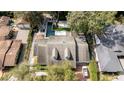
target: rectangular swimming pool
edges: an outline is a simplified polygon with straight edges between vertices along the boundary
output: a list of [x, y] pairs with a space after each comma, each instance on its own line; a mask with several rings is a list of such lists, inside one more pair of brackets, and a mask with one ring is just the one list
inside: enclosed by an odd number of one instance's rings
[[54, 36], [55, 35], [55, 31], [53, 30], [52, 29], [52, 22], [50, 25], [48, 22], [47, 29], [46, 36], [49, 37], [50, 36]]

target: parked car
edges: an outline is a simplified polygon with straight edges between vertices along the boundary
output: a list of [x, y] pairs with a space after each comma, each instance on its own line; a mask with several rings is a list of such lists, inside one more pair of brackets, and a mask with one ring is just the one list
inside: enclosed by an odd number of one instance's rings
[[86, 66], [82, 66], [82, 69], [83, 77], [86, 78], [89, 76], [88, 69], [88, 67]]

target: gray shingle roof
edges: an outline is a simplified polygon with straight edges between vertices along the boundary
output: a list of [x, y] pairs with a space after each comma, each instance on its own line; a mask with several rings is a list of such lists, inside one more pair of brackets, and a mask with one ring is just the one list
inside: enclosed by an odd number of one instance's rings
[[100, 45], [96, 47], [96, 51], [98, 55], [100, 66], [101, 71], [106, 72], [114, 72], [123, 71], [123, 70], [117, 57], [114, 53], [113, 51], [106, 47], [101, 44]]
[[[70, 56], [69, 60], [73, 63], [74, 69], [76, 66], [76, 62], [80, 62], [83, 63], [81, 62], [89, 63], [89, 55], [88, 44], [85, 42], [77, 38], [70, 37], [68, 36], [69, 37], [65, 36], [52, 36], [54, 37], [50, 37], [47, 39], [39, 40], [35, 40], [34, 45], [34, 52], [35, 56], [38, 56], [39, 63], [44, 64], [46, 64], [47, 66], [48, 62], [49, 62], [53, 61], [51, 59], [52, 51], [55, 47], [58, 50], [59, 56], [58, 60], [61, 61], [61, 60], [65, 60], [65, 53], [66, 55], [65, 51], [64, 53], [65, 49], [69, 49], [69, 53], [68, 55]], [[38, 53], [37, 51], [38, 49]]]
[[[100, 65], [100, 67], [102, 71], [111, 72], [123, 71], [122, 67], [119, 60], [120, 57], [124, 56], [124, 25], [112, 25], [110, 26], [109, 26], [104, 29], [105, 33], [104, 35], [99, 36], [100, 42], [101, 44], [98, 46], [96, 48], [97, 53]], [[96, 39], [97, 41], [97, 38]]]

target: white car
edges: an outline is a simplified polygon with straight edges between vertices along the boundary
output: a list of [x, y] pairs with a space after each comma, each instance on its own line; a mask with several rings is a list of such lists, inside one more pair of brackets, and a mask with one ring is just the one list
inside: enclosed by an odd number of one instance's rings
[[88, 71], [88, 67], [86, 66], [82, 66], [82, 69], [83, 77], [86, 78], [89, 76]]

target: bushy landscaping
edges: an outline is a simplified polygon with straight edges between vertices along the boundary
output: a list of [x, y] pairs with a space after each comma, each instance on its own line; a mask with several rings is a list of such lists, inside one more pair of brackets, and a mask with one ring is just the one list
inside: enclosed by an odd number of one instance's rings
[[119, 74], [120, 73], [109, 73], [105, 72], [107, 73], [100, 73], [100, 81], [111, 81], [115, 79], [116, 79]]
[[[20, 64], [19, 65], [12, 69], [8, 72], [3, 75], [1, 79], [0, 77], [0, 80], [8, 80], [12, 77], [17, 78], [17, 80], [26, 81], [24, 80], [29, 81], [47, 81], [45, 80], [52, 81], [69, 81], [76, 80], [74, 73], [74, 71], [72, 70], [70, 62], [62, 62], [59, 64], [54, 64], [47, 66], [42, 66], [38, 64], [37, 64], [32, 67], [34, 69], [30, 69], [30, 66], [26, 63], [28, 62], [24, 62]], [[35, 72], [45, 72], [49, 75], [47, 76], [35, 76]]]
[[89, 63], [89, 67], [90, 79], [94, 81], [98, 81], [99, 80], [98, 77], [98, 71], [97, 64], [95, 60], [91, 60], [90, 65]]
[[66, 62], [61, 62], [60, 64], [56, 64], [48, 66], [48, 75], [46, 79], [46, 80], [57, 81], [69, 81], [76, 80], [76, 78], [74, 74], [74, 70], [73, 72], [70, 62], [64, 61]]

